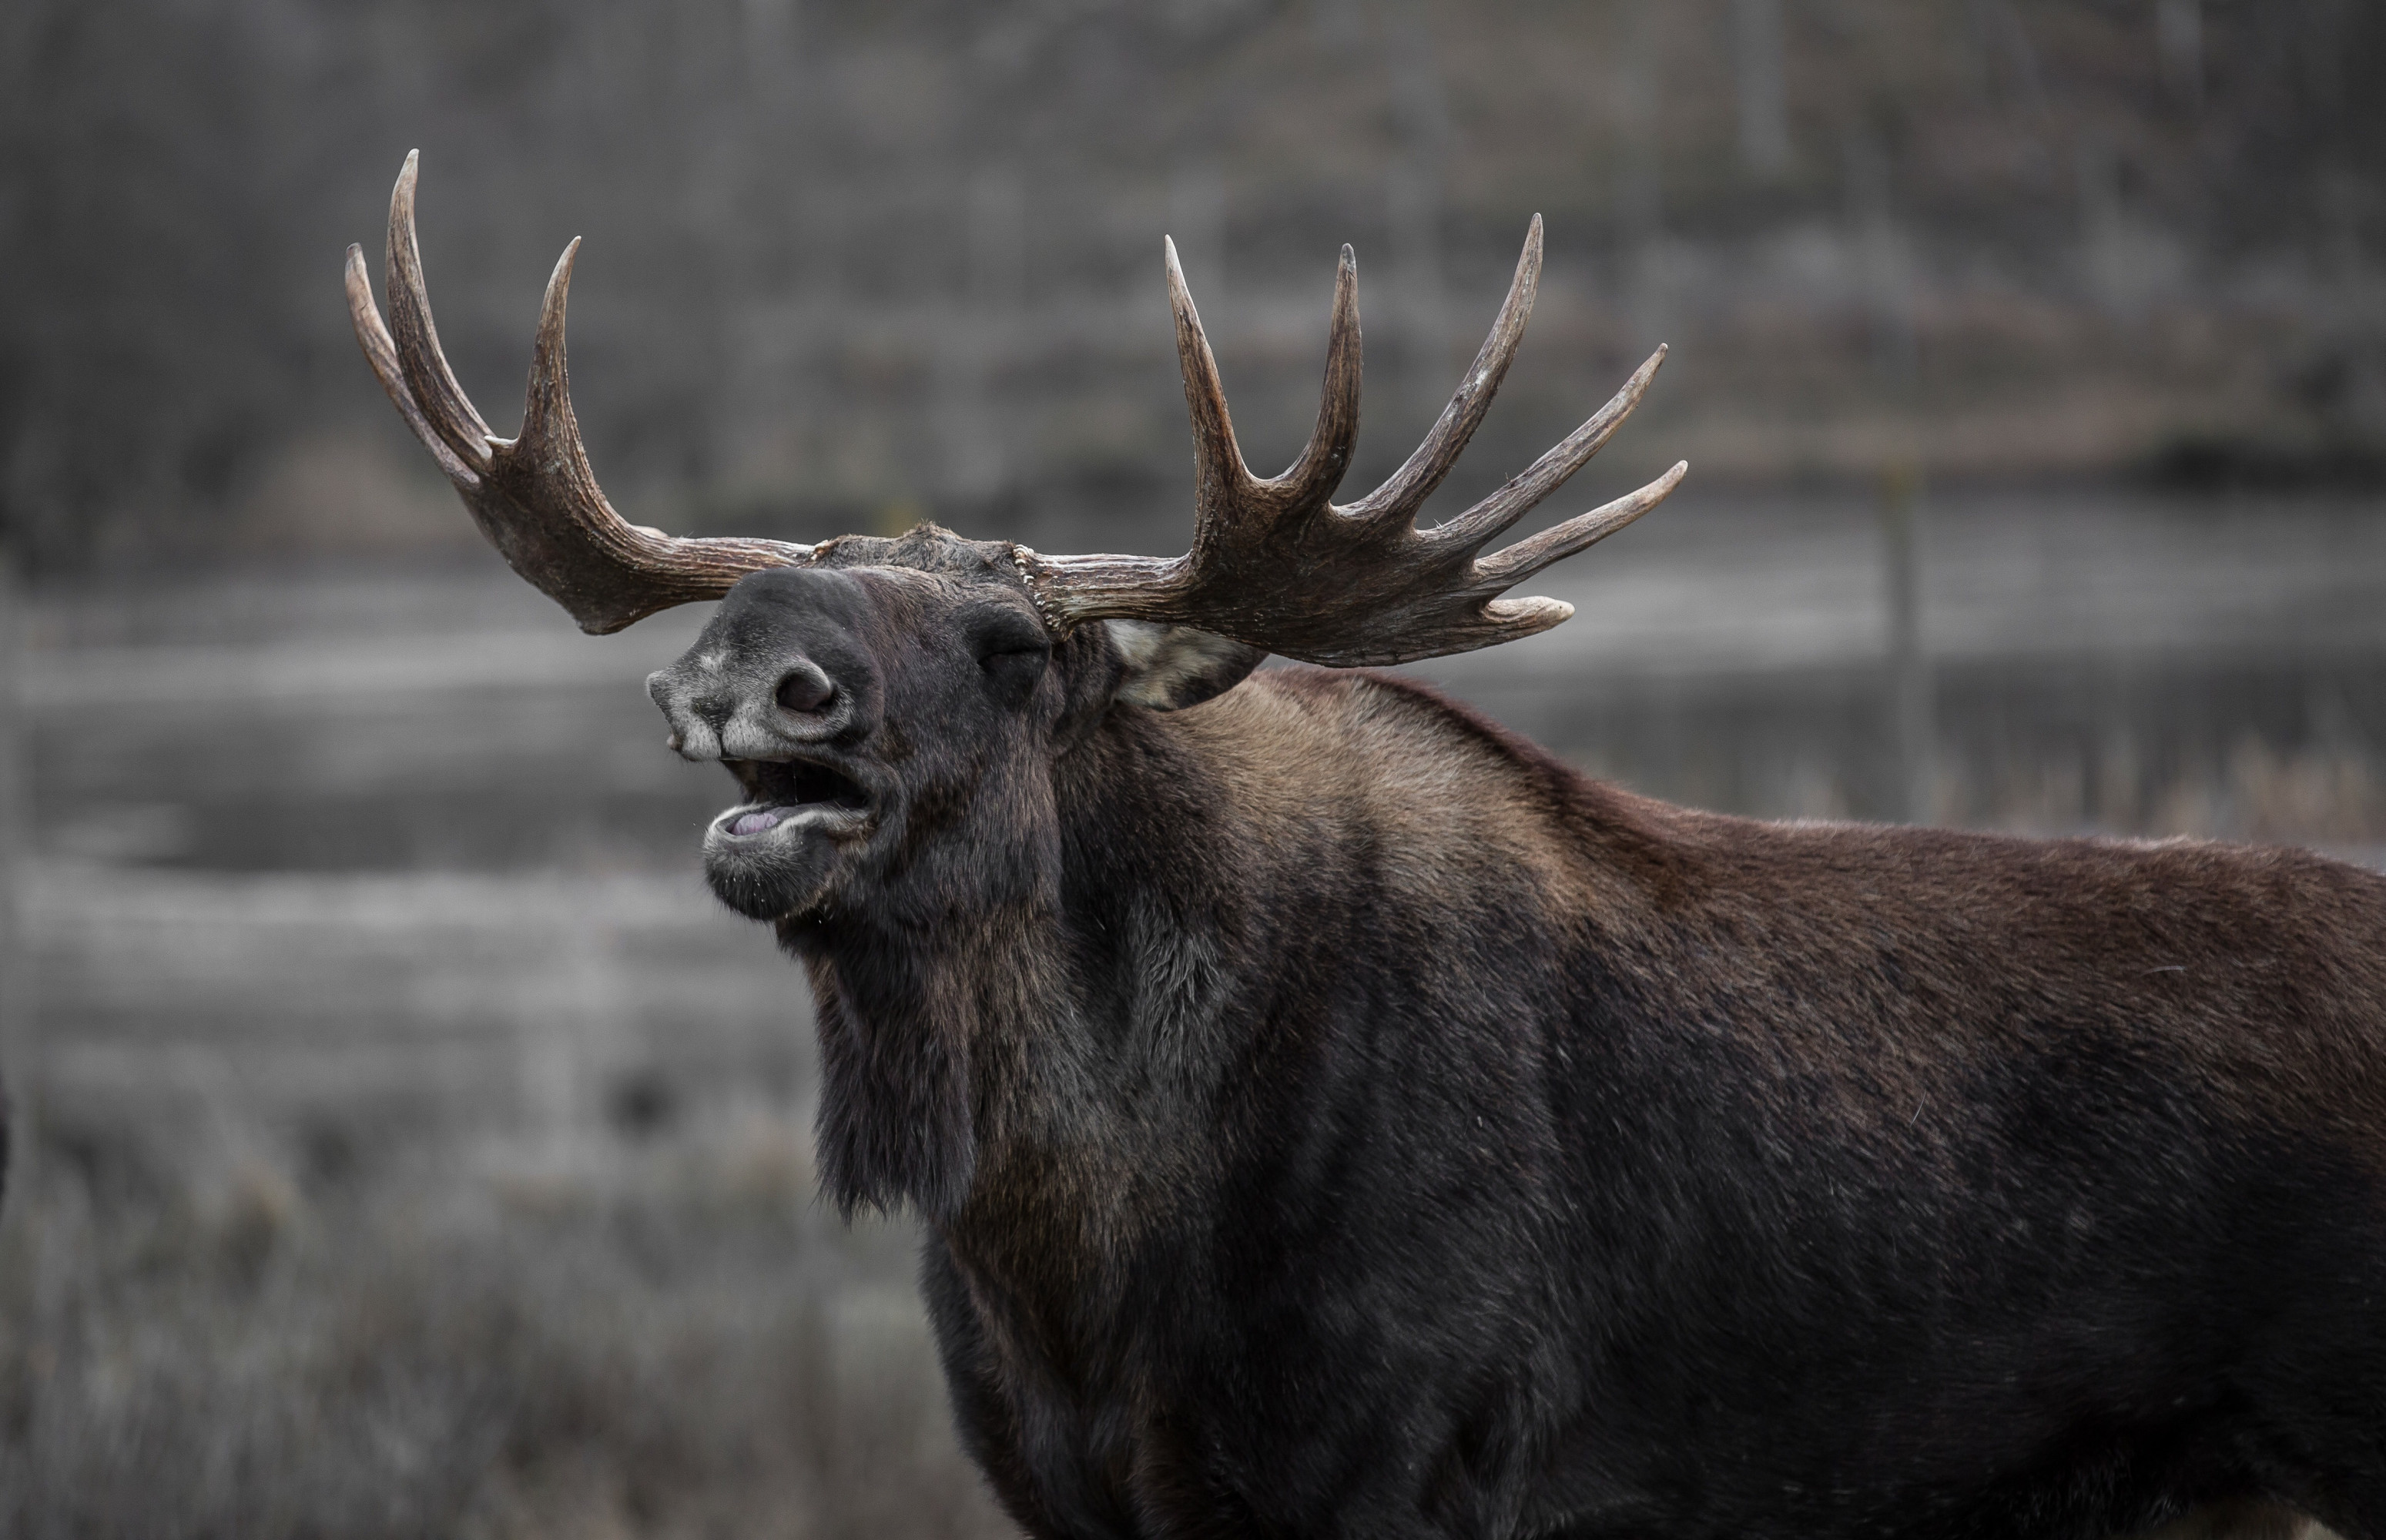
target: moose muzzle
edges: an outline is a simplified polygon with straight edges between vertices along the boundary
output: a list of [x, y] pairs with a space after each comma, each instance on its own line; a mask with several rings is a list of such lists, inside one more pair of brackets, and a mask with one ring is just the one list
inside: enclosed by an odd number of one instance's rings
[[669, 746], [691, 761], [785, 760], [844, 735], [852, 723], [853, 696], [835, 683], [819, 663], [799, 654], [760, 666], [732, 654], [710, 653], [698, 646], [672, 666], [648, 677], [648, 692], [670, 723]]
[[876, 673], [852, 631], [860, 595], [848, 573], [789, 569], [754, 574], [732, 593], [691, 648], [671, 666], [649, 676], [648, 692], [670, 723], [670, 746], [694, 761], [785, 761], [806, 757], [821, 749], [853, 746], [875, 726]]

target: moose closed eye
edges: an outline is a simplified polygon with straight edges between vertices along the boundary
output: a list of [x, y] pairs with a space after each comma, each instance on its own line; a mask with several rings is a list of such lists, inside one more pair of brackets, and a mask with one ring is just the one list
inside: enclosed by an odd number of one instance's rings
[[964, 612], [960, 623], [993, 697], [1006, 706], [1016, 707], [1024, 703], [1046, 670], [1052, 648], [1042, 625], [1014, 604], [994, 604], [973, 613]]

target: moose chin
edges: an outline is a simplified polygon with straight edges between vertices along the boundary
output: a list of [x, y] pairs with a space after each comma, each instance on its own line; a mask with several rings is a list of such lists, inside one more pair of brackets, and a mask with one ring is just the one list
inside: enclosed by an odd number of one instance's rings
[[1315, 432], [1283, 476], [1250, 474], [1172, 248], [1167, 268], [1196, 456], [1196, 535], [1182, 557], [1052, 555], [923, 526], [899, 539], [683, 540], [624, 522], [596, 488], [569, 405], [562, 339], [574, 241], [548, 285], [521, 435], [494, 437], [439, 353], [415, 250], [411, 157], [392, 200], [385, 328], [355, 247], [346, 282], [358, 339], [388, 394], [513, 569], [598, 632], [689, 600], [722, 601], [693, 647], [648, 682], [680, 755], [728, 768], [739, 795], [705, 836], [706, 872], [731, 908], [772, 925], [810, 974], [821, 1035], [820, 1171], [842, 1208], [910, 1208], [925, 1225], [922, 1279], [964, 1443], [1017, 1522], [1035, 1536], [1922, 1537], [2091, 1540], [2178, 1521], [2269, 1534], [2313, 1518], [2356, 1540], [2386, 1540], [2386, 879], [2293, 850], [1751, 821], [1663, 805], [1602, 784], [1385, 666], [1532, 635], [1572, 612], [1506, 590], [1653, 507], [1685, 471], [1501, 548], [1497, 540], [1607, 441], [1649, 385], [1663, 352], [1574, 433], [1478, 505], [1428, 530], [1414, 520], [1488, 407], [1534, 301], [1543, 237], [1537, 219], [1487, 343], [1420, 447], [1380, 488], [1335, 505], [1357, 429], [1361, 352], [1354, 259], [1342, 252]]

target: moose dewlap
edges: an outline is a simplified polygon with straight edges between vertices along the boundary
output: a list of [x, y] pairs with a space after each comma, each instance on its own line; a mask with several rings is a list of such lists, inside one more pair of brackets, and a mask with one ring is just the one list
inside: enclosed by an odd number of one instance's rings
[[[2273, 1528], [2292, 1509], [2359, 1540], [2386, 1540], [2386, 879], [2296, 851], [1752, 822], [1664, 806], [1597, 783], [1426, 688], [1347, 667], [1431, 657], [1535, 633], [1571, 611], [1507, 589], [1654, 507], [1684, 471], [1513, 545], [1486, 550], [1605, 443], [1649, 384], [1657, 357], [1574, 434], [1477, 506], [1430, 530], [1414, 521], [1485, 412], [1520, 339], [1539, 272], [1538, 219], [1487, 343], [1423, 444], [1381, 488], [1335, 505], [1357, 429], [1361, 352], [1353, 257], [1341, 255], [1316, 430], [1284, 476], [1250, 473], [1173, 249], [1167, 269], [1197, 457], [1196, 536], [1185, 557], [1057, 556], [935, 530], [820, 544], [675, 539], [620, 519], [590, 473], [565, 388], [564, 304], [576, 241], [549, 283], [521, 434], [494, 437], [440, 355], [414, 245], [412, 157], [392, 199], [385, 329], [354, 247], [347, 280], [358, 340], [390, 395], [508, 562], [595, 632], [697, 598], [723, 600], [689, 653], [648, 682], [682, 756], [722, 763], [742, 791], [705, 836], [705, 870], [727, 905], [772, 926], [810, 975], [821, 1032], [820, 1170], [840, 1206], [912, 1207], [926, 1223], [923, 1277], [963, 1440], [1018, 1522], [1036, 1536], [2013, 1536], [2093, 1540], [2197, 1512]], [[1251, 672], [1267, 651], [1333, 667]]]

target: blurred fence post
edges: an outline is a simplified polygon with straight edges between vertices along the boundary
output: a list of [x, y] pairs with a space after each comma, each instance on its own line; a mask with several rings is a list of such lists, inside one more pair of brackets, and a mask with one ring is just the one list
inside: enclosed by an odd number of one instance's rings
[[1450, 392], [1453, 360], [1444, 271], [1444, 180], [1451, 131], [1440, 61], [1423, 0], [1399, 0], [1384, 11], [1392, 106], [1401, 143], [1388, 169], [1386, 187], [1388, 240], [1401, 308], [1401, 387], [1425, 422], [1437, 418]]
[[1921, 634], [1921, 580], [1924, 489], [1920, 467], [1907, 460], [1887, 466], [1882, 475], [1880, 508], [1886, 588], [1886, 637], [1895, 743], [1897, 818], [1907, 823], [1931, 822], [1935, 814], [1935, 684]]
[[1790, 156], [1786, 109], [1785, 45], [1780, 0], [1735, 0], [1734, 15], [1739, 152], [1743, 168], [1757, 176], [1777, 177], [1788, 169]]
[[2204, 31], [2200, 0], [2158, 0], [2156, 10], [2157, 45], [2164, 82], [2176, 98], [2191, 110], [2200, 112], [2204, 104]]
[[21, 612], [13, 549], [0, 534], [0, 1091], [6, 1096], [7, 1125], [6, 1206], [23, 1214], [35, 1180], [43, 1088], [35, 1003], [30, 977], [31, 945], [25, 932], [25, 883], [26, 781], [22, 763], [21, 708]]

